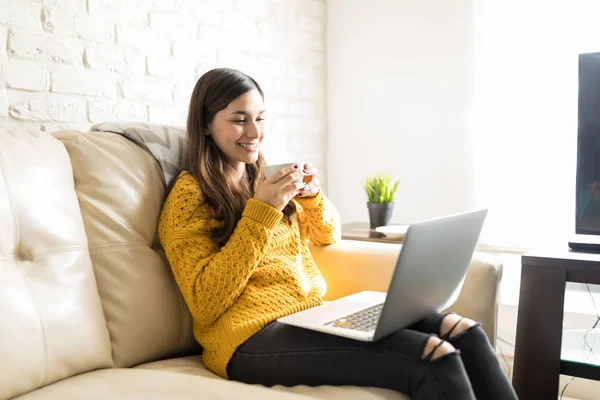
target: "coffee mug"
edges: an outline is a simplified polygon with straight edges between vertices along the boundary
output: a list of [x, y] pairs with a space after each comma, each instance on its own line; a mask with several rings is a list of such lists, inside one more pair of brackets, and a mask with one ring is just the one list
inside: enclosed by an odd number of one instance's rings
[[[280, 170], [289, 166], [296, 165], [298, 165], [299, 171], [300, 169], [301, 171], [304, 166], [304, 162], [294, 162], [290, 163], [286, 163], [280, 164], [268, 165], [264, 167], [264, 174], [266, 178], [268, 178], [276, 172]], [[294, 181], [300, 184], [303, 180], [303, 177], [301, 177]]]

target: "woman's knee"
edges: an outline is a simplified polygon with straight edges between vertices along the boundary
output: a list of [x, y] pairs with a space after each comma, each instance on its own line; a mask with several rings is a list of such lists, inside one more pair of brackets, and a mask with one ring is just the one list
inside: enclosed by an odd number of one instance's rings
[[443, 338], [447, 337], [451, 339], [467, 331], [478, 324], [476, 322], [468, 318], [462, 317], [456, 314], [448, 314], [442, 321], [440, 336]]
[[423, 350], [422, 359], [427, 359], [432, 361], [445, 355], [452, 353], [456, 351], [454, 347], [449, 343], [434, 336], [430, 336], [427, 341]]

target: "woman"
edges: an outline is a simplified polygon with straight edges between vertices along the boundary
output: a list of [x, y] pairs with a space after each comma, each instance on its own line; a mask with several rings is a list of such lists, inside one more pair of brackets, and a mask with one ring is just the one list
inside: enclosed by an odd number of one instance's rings
[[[454, 315], [436, 315], [374, 343], [366, 343], [284, 325], [275, 321], [279, 317], [321, 304], [326, 285], [310, 254], [307, 241], [324, 246], [339, 240], [340, 226], [338, 212], [321, 192], [316, 170], [309, 165], [294, 165], [283, 169], [266, 179], [262, 173], [265, 162], [259, 150], [264, 137], [264, 111], [263, 93], [257, 82], [243, 73], [229, 69], [213, 69], [200, 78], [192, 95], [187, 126], [190, 166], [178, 176], [164, 205], [159, 223], [159, 235], [177, 282], [193, 317], [195, 337], [203, 347], [203, 359], [207, 367], [218, 375], [243, 382], [269, 385], [358, 385], [390, 388], [419, 399], [512, 399], [516, 397], [482, 329], [474, 321]], [[294, 183], [301, 176], [304, 182]]]

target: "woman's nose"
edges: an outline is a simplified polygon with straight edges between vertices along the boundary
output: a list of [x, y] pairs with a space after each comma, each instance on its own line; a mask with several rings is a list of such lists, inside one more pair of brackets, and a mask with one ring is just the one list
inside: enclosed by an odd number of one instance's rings
[[249, 125], [247, 130], [246, 132], [246, 136], [253, 138], [257, 138], [260, 137], [260, 128], [258, 124], [257, 123], [253, 123]]

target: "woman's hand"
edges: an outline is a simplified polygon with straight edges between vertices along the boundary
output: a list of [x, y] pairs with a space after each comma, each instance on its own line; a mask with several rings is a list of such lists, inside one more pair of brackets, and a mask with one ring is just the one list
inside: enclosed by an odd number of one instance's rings
[[[305, 185], [301, 180], [303, 176], [302, 165], [292, 165], [276, 172], [268, 178], [261, 177], [256, 187], [255, 192], [254, 199], [261, 201], [272, 206], [280, 211], [284, 208], [293, 197], [296, 196]], [[293, 182], [299, 180], [300, 178], [300, 182]]]
[[314, 197], [320, 190], [320, 183], [317, 175], [319, 169], [313, 168], [311, 164], [304, 164], [303, 168], [304, 174], [304, 183], [307, 185], [299, 191], [298, 197], [305, 198]]

